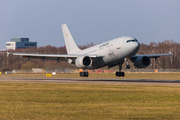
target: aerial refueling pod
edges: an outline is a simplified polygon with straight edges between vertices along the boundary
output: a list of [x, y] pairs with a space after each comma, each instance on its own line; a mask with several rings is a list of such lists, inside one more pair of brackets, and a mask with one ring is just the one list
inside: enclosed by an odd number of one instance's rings
[[75, 66], [79, 68], [86, 68], [91, 65], [92, 65], [92, 59], [88, 56], [79, 56], [81, 57], [77, 57], [75, 61]]
[[149, 66], [151, 62], [150, 58], [146, 56], [141, 56], [143, 57], [137, 57], [137, 58], [134, 62], [134, 66], [138, 68], [144, 68]]

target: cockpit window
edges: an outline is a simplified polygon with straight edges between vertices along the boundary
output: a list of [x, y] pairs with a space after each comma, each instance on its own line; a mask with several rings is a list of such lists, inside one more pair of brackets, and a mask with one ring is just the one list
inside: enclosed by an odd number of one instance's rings
[[135, 40], [127, 40], [126, 43], [133, 42], [137, 42], [137, 39], [133, 39]]

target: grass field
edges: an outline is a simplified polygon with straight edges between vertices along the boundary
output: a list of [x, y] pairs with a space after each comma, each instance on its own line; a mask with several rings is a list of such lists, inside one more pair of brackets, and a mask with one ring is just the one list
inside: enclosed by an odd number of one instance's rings
[[[176, 80], [180, 79], [180, 73], [125, 73], [125, 77], [116, 77], [114, 73], [90, 73], [89, 77], [87, 78], [104, 78], [121, 79], [159, 79], [168, 80], [166, 79], [172, 80]], [[0, 77], [46, 77], [46, 75], [40, 74], [6, 74], [8, 75], [4, 74], [1, 74]], [[81, 78], [78, 73], [71, 73], [73, 74], [69, 73], [70, 74], [66, 73], [68, 74], [60, 74], [54, 75], [51, 77], [56, 78]]]
[[[17, 120], [32, 119], [41, 119], [54, 120], [65, 119], [82, 120], [87, 119], [92, 120], [96, 119], [100, 120], [123, 119], [168, 119], [180, 119], [180, 86], [160, 86], [126, 85], [114, 85], [80, 84], [69, 84], [47, 83], [10, 83], [0, 82], [0, 120], [13, 119]], [[169, 79], [176, 80], [180, 78], [180, 73], [126, 73], [126, 76], [124, 78], [120, 77], [120, 79]], [[45, 77], [45, 75], [39, 74], [1, 74], [0, 77], [20, 77]], [[94, 73], [90, 74], [89, 78], [106, 78], [119, 79], [116, 77], [111, 73], [104, 73], [98, 74]], [[78, 74], [57, 74], [52, 78], [80, 78]]]
[[180, 119], [180, 87], [176, 86], [149, 86], [127, 85], [104, 85], [82, 84], [70, 84], [36, 83], [8, 83], [0, 82], [0, 120], [13, 119], [21, 120], [26, 119], [36, 119], [40, 120], [44, 119], [51, 120], [70, 119], [77, 120], [83, 120], [87, 119], [92, 120], [96, 119], [100, 120], [123, 119], [167, 119]]

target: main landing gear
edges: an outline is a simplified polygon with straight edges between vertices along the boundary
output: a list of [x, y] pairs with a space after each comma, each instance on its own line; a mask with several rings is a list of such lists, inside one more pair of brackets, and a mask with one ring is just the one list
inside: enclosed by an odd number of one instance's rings
[[124, 61], [121, 61], [119, 64], [119, 72], [117, 72], [114, 74], [118, 77], [122, 77], [120, 76], [124, 77], [125, 75], [124, 71], [123, 73], [122, 71], [121, 73], [122, 65]]
[[125, 65], [125, 69], [130, 69], [130, 65]]
[[89, 75], [88, 71], [82, 71], [84, 72], [80, 72], [80, 76], [83, 77], [88, 77]]
[[130, 66], [127, 58], [126, 62], [127, 62], [125, 66], [125, 69], [130, 69]]

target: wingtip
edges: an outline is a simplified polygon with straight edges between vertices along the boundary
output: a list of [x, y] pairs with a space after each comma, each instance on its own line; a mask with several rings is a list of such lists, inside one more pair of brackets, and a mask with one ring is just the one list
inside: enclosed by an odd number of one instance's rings
[[14, 53], [9, 53], [7, 50], [7, 57], [12, 54]]
[[173, 55], [172, 51], [171, 53], [170, 51], [169, 54]]
[[9, 52], [7, 50], [7, 58], [9, 56]]

